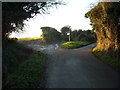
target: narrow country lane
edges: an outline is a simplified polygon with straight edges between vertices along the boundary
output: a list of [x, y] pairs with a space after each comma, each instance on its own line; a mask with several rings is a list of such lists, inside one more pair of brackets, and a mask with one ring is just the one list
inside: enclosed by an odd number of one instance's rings
[[[115, 71], [110, 67], [105, 64], [99, 60], [92, 54], [91, 49], [92, 48], [96, 45], [94, 44], [92, 44], [81, 48], [75, 49], [65, 49], [61, 48], [56, 44], [49, 46], [46, 48], [44, 48], [44, 50], [49, 56], [49, 58], [47, 62], [46, 80], [46, 88], [117, 88], [118, 86], [118, 72]], [[41, 50], [41, 49], [35, 49], [37, 50]], [[42, 50], [43, 51], [43, 48]]]

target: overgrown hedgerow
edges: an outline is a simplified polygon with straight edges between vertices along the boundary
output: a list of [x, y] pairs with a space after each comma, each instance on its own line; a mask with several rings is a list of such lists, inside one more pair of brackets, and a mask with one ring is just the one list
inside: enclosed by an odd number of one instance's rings
[[40, 52], [35, 52], [27, 59], [29, 60], [24, 61], [19, 67], [17, 71], [10, 75], [4, 80], [3, 84], [3, 88], [34, 88], [39, 87], [42, 79], [42, 76], [44, 72], [46, 59], [46, 55]]
[[3, 42], [3, 46], [2, 57], [3, 61], [2, 62], [2, 71], [3, 69], [2, 76], [2, 87], [5, 88], [22, 88], [35, 87], [39, 87], [42, 79], [43, 79], [43, 74], [45, 70], [44, 66], [45, 66], [46, 59], [47, 55], [40, 52], [35, 51], [25, 45], [22, 44], [17, 42], [14, 40], [7, 40]]

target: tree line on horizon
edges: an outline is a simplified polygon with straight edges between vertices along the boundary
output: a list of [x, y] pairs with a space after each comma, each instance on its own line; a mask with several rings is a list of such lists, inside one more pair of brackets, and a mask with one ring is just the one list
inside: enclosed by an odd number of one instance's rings
[[58, 31], [57, 30], [57, 29], [50, 27], [41, 27], [42, 31], [42, 36], [41, 34], [43, 42], [50, 43], [58, 42], [63, 41], [69, 41], [69, 37], [70, 39], [70, 41], [82, 41], [95, 42], [96, 41], [96, 37], [95, 32], [94, 32], [91, 30], [81, 30], [83, 29], [76, 30], [72, 30], [70, 26], [65, 26], [61, 28], [60, 32]]

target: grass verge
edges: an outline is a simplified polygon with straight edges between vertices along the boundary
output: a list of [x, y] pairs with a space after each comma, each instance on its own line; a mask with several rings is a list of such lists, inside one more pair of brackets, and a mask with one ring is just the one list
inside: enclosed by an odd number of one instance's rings
[[4, 43], [3, 44], [3, 55], [2, 53], [3, 60], [2, 69], [4, 73], [2, 73], [3, 75], [1, 76], [5, 78], [2, 79], [2, 87], [5, 88], [31, 88], [42, 87], [41, 85], [43, 77], [45, 70], [45, 65], [47, 57], [47, 55], [40, 52], [35, 51], [31, 49], [24, 45], [14, 41], [9, 40], [11, 41], [8, 41]]
[[3, 80], [5, 78], [10, 74], [14, 72], [17, 68], [23, 61], [27, 60], [27, 59], [33, 52], [34, 51], [30, 48], [22, 44], [18, 43], [17, 42], [12, 40], [7, 40], [9, 41], [4, 41], [2, 44], [3, 48], [2, 46], [2, 70], [3, 68], [2, 76]]
[[118, 59], [114, 58], [109, 55], [104, 53], [105, 52], [100, 51], [100, 49], [95, 47], [94, 49], [93, 47], [93, 51], [92, 49], [93, 54], [97, 57], [103, 62], [110, 66], [115, 70], [119, 72], [120, 72], [120, 61]]
[[91, 44], [91, 42], [83, 41], [70, 41], [68, 42], [62, 41], [60, 44], [61, 47], [69, 49], [79, 48], [83, 46], [85, 46], [89, 44]]
[[42, 76], [44, 72], [45, 64], [46, 55], [42, 53], [38, 52], [34, 52], [28, 59], [29, 60], [27, 60], [22, 63], [21, 64], [18, 69], [17, 71], [16, 71], [12, 74], [7, 77], [3, 83], [3, 88], [34, 88], [39, 87], [41, 82], [39, 81], [41, 81], [43, 76]]

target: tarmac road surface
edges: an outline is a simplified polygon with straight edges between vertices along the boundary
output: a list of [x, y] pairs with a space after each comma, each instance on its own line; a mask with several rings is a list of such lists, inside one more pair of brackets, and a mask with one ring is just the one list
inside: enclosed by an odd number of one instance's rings
[[[53, 44], [53, 45], [45, 47], [44, 46], [44, 53], [45, 52], [49, 55], [49, 59], [47, 61], [46, 79], [46, 88], [117, 88], [119, 87], [118, 83], [119, 85], [118, 79], [119, 81], [118, 73], [110, 67], [102, 62], [98, 59], [92, 54], [91, 50], [95, 45], [96, 44], [92, 44], [81, 48], [73, 49], [66, 49], [60, 48], [57, 44]], [[40, 49], [35, 49], [38, 50], [43, 50], [38, 47]]]

